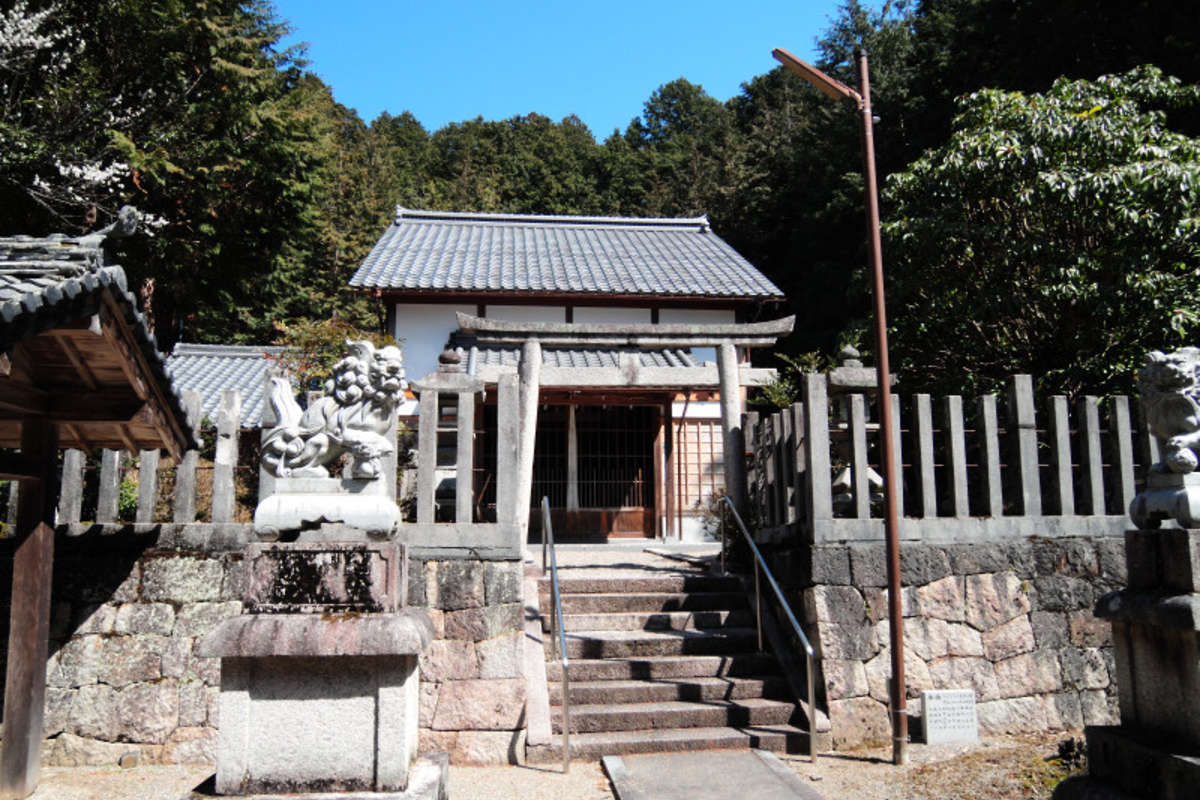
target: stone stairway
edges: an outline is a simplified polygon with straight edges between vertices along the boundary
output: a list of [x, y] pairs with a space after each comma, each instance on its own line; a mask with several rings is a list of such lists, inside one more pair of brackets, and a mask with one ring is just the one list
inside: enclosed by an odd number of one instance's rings
[[[808, 748], [804, 717], [788, 694], [790, 689], [773, 655], [758, 652], [754, 615], [738, 578], [714, 576], [684, 569], [640, 575], [589, 570], [583, 575], [560, 569], [568, 659], [570, 663], [570, 713], [572, 757], [597, 758], [601, 756], [649, 752], [754, 747], [799, 753]], [[531, 748], [528, 755], [535, 761], [562, 759], [562, 665], [548, 633], [544, 638], [553, 738], [550, 747]], [[552, 609], [549, 579], [543, 576], [539, 584], [543, 631], [548, 631]]]

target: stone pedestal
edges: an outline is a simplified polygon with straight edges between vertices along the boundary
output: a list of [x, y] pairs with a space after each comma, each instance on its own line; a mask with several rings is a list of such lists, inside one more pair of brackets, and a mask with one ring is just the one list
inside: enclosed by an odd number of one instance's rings
[[382, 800], [444, 797], [445, 761], [416, 762], [418, 727], [418, 657], [433, 639], [433, 627], [426, 610], [404, 608], [405, 550], [396, 543], [332, 543], [251, 544], [247, 551], [245, 602], [250, 613], [223, 622], [196, 645], [196, 655], [221, 658], [220, 730], [215, 788], [219, 794], [294, 797], [339, 792]]
[[1192, 528], [1200, 526], [1200, 472], [1178, 473], [1153, 471], [1148, 474], [1146, 488], [1135, 497], [1130, 506], [1130, 517], [1138, 528], [1157, 529], [1163, 520], [1175, 520], [1182, 528]]
[[1091, 775], [1136, 796], [1164, 800], [1195, 798], [1200, 788], [1200, 530], [1138, 531], [1126, 533], [1126, 554], [1130, 587], [1104, 596], [1097, 605], [1095, 615], [1112, 622], [1121, 719], [1121, 726], [1088, 727], [1087, 736]]
[[400, 520], [400, 510], [388, 492], [384, 481], [372, 480], [305, 477], [307, 478], [275, 478], [275, 493], [261, 501], [255, 511], [254, 522], [255, 532], [264, 540], [277, 540], [283, 532], [317, 528], [326, 523], [337, 523], [359, 530], [363, 538], [386, 539], [393, 535]]

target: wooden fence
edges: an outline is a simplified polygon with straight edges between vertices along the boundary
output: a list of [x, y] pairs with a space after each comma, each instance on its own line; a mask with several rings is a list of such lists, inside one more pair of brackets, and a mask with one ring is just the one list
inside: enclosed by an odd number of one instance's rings
[[[257, 441], [259, 434], [257, 430], [242, 432], [240, 428], [241, 397], [238, 391], [226, 391], [222, 395], [215, 425], [215, 441], [210, 458], [202, 459], [200, 451], [188, 450], [173, 467], [158, 450], [144, 450], [137, 453], [104, 449], [89, 453], [79, 448], [63, 451], [60, 493], [57, 519], [60, 524], [82, 522], [190, 523], [201, 519], [215, 524], [250, 520], [257, 497], [244, 498], [239, 508], [237, 493], [237, 472], [250, 477], [249, 484], [257, 485], [258, 463], [239, 464], [239, 455], [256, 460], [256, 449], [238, 445], [243, 435]], [[184, 409], [192, 421], [200, 418], [201, 397], [196, 392], [184, 392]], [[18, 484], [12, 481], [9, 485], [8, 509], [11, 526]], [[130, 492], [136, 489], [136, 510], [129, 514]], [[200, 476], [206, 470], [211, 470], [211, 481]], [[170, 503], [160, 503], [163, 493], [169, 496]]]
[[[1071, 410], [1065, 396], [1051, 396], [1038, 403], [1028, 374], [1011, 377], [1005, 398], [984, 394], [968, 406], [960, 396], [934, 398], [926, 394], [892, 397], [896, 452], [902, 487], [898, 498], [902, 539], [974, 540], [1008, 536], [1107, 535], [1128, 528], [1127, 508], [1136, 491], [1135, 477], [1157, 458], [1157, 446], [1140, 423], [1135, 427], [1129, 397], [1081, 397]], [[849, 393], [830, 396], [824, 375], [809, 375], [803, 381], [801, 402], [774, 414], [747, 414], [744, 423], [748, 451], [753, 453], [748, 477], [752, 512], [768, 537], [792, 536], [797, 529], [808, 542], [883, 538], [882, 468], [880, 461], [878, 410], [870, 395]]]

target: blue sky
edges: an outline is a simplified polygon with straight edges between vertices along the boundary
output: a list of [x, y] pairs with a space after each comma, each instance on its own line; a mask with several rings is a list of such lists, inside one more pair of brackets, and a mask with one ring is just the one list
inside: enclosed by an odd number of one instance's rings
[[601, 141], [616, 127], [623, 130], [655, 88], [680, 76], [700, 85], [721, 101], [738, 93], [742, 82], [775, 66], [770, 49], [780, 46], [810, 61], [814, 56], [814, 41], [836, 13], [840, 0], [800, 0], [735, 3], [700, 0], [684, 3], [610, 1], [603, 3], [586, 2], [438, 0], [276, 0], [277, 13], [296, 28], [289, 42], [308, 42], [310, 68], [332, 86], [337, 101], [354, 108], [368, 122], [384, 110], [396, 114], [409, 109], [430, 130], [469, 118], [502, 119], [535, 111], [557, 120], [574, 112]]

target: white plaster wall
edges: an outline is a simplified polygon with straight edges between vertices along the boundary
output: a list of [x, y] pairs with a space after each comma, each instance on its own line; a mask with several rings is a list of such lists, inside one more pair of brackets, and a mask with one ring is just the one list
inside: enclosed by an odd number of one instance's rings
[[[736, 322], [736, 314], [734, 310], [728, 309], [699, 309], [677, 308], [662, 308], [659, 314], [659, 324], [731, 324]], [[702, 364], [707, 362], [716, 363], [716, 348], [692, 348], [693, 356]]]
[[693, 419], [719, 419], [721, 414], [719, 401], [692, 401], [687, 403], [675, 401], [672, 405], [672, 415], [674, 419], [684, 418]]
[[576, 306], [573, 313], [573, 319], [575, 323], [648, 324], [652, 322], [651, 309], [647, 308], [597, 307]]
[[565, 306], [526, 305], [498, 305], [486, 304], [485, 309], [485, 317], [495, 319], [520, 322], [565, 322], [566, 318]]
[[450, 334], [457, 330], [456, 312], [461, 311], [473, 315], [478, 311], [475, 305], [435, 304], [396, 304], [394, 337], [402, 339], [406, 377], [410, 380], [418, 380], [436, 369], [438, 356], [444, 348]]

